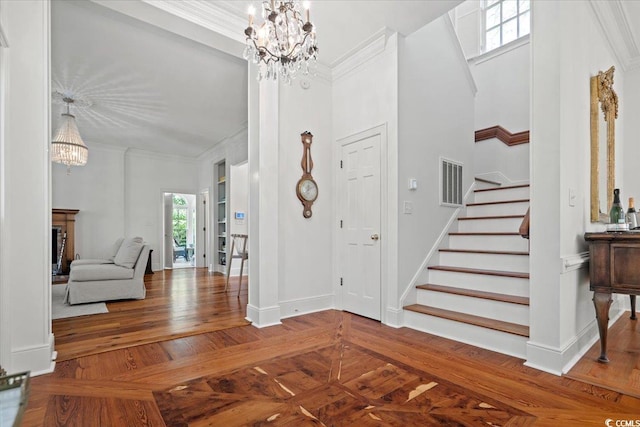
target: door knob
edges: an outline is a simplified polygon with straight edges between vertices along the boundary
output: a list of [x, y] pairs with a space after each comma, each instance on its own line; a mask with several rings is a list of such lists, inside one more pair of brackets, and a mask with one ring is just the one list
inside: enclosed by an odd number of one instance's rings
[[378, 239], [379, 241], [379, 236], [378, 234], [375, 234], [371, 235], [371, 240], [377, 241]]

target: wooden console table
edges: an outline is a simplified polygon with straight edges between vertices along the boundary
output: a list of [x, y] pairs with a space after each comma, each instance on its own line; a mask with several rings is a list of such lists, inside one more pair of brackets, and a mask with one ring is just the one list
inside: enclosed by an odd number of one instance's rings
[[631, 306], [631, 319], [636, 320], [636, 295], [640, 295], [640, 232], [606, 232], [604, 233], [586, 233], [584, 237], [590, 247], [590, 288], [594, 293], [593, 299], [599, 331], [601, 347], [601, 354], [597, 361], [605, 363], [609, 361], [606, 355], [609, 311], [612, 302], [611, 293], [630, 294]]

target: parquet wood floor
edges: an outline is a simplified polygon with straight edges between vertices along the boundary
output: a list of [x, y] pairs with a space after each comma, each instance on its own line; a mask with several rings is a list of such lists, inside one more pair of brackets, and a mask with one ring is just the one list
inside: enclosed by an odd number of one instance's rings
[[[374, 321], [338, 311], [326, 311], [283, 320], [282, 325], [261, 329], [250, 326], [241, 326], [141, 344], [69, 359], [58, 363], [54, 373], [33, 378], [29, 402], [23, 426], [232, 426], [236, 425], [343, 426], [481, 426], [604, 426], [606, 420], [640, 420], [640, 399], [580, 381], [548, 374], [523, 366], [521, 360], [404, 328], [394, 329]], [[157, 284], [169, 297], [175, 281], [177, 296], [187, 284], [174, 273]], [[135, 311], [127, 310], [133, 322]]]

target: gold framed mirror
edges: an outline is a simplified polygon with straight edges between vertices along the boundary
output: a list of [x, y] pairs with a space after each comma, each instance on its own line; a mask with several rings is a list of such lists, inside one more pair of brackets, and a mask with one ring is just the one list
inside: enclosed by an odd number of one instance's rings
[[615, 67], [613, 66], [605, 72], [600, 71], [596, 76], [591, 77], [590, 82], [591, 103], [590, 107], [591, 153], [591, 222], [610, 222], [608, 213], [612, 203], [615, 184], [615, 121], [618, 116], [618, 97], [613, 88], [613, 79]]

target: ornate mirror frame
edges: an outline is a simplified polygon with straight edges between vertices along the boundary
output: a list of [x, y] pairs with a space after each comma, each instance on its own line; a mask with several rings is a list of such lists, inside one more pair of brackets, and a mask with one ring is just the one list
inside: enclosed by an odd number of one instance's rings
[[618, 97], [613, 88], [613, 78], [615, 67], [613, 66], [605, 72], [600, 71], [597, 76], [591, 77], [590, 81], [591, 101], [591, 114], [590, 118], [591, 136], [591, 222], [608, 222], [608, 212], [601, 212], [600, 206], [603, 201], [599, 200], [601, 181], [600, 173], [605, 171], [600, 171], [600, 133], [598, 105], [600, 106], [606, 123], [606, 191], [607, 197], [606, 207], [611, 206], [613, 198], [613, 191], [615, 187], [615, 121], [618, 116]]

